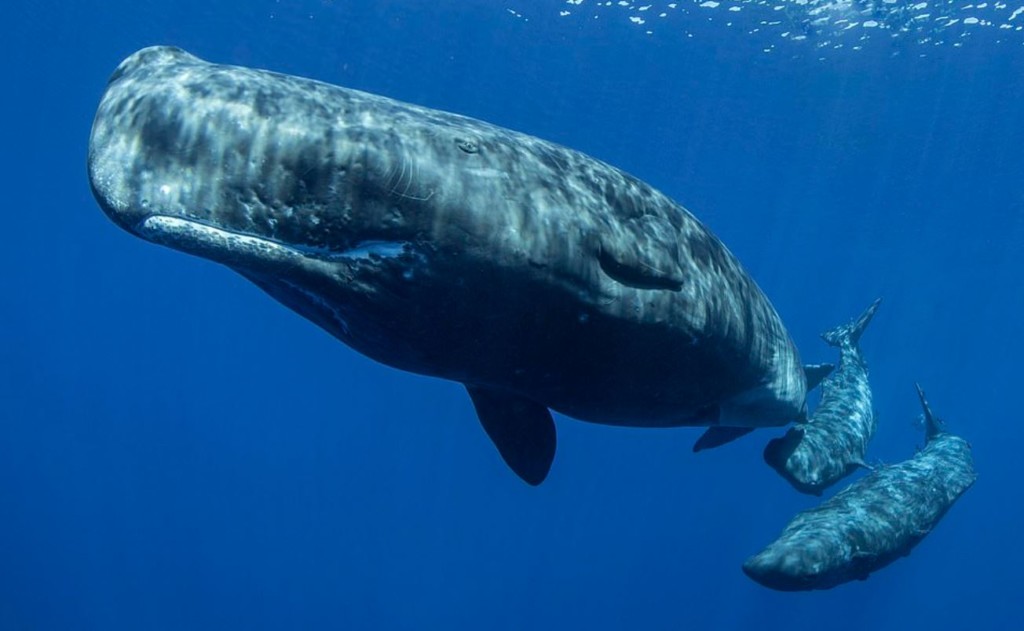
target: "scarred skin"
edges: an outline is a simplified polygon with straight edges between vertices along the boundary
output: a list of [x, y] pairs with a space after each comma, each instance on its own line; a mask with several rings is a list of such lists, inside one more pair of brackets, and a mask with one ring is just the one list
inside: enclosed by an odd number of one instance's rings
[[[732, 254], [690, 213], [649, 185], [582, 153], [476, 120], [297, 77], [208, 63], [176, 48], [154, 47], [134, 53], [117, 68], [98, 107], [89, 147], [89, 178], [100, 207], [121, 227], [142, 238], [225, 264], [359, 352], [390, 366], [465, 383], [489, 435], [511, 449], [541, 449], [538, 462], [553, 456], [554, 435], [548, 408], [590, 422], [647, 427], [694, 425], [780, 426], [804, 415], [806, 384], [798, 353], [775, 310]], [[536, 484], [548, 471], [541, 463], [523, 478]], [[498, 445], [507, 462], [517, 456]]]
[[938, 420], [933, 417], [923, 392], [917, 387], [925, 415], [927, 445], [912, 458], [895, 465], [881, 467], [851, 485], [817, 507], [800, 513], [790, 521], [779, 537], [760, 553], [747, 560], [743, 567], [745, 574], [766, 587], [786, 591], [827, 589], [855, 579], [865, 580], [869, 574], [908, 554], [939, 522], [956, 501], [976, 480], [970, 445], [964, 439], [942, 431]]
[[881, 301], [877, 299], [854, 321], [827, 331], [822, 336], [825, 341], [840, 350], [839, 367], [822, 382], [822, 399], [808, 420], [795, 425], [781, 438], [770, 440], [764, 452], [765, 461], [799, 491], [816, 495], [865, 464], [864, 460], [868, 444], [876, 432], [877, 423], [868, 376], [868, 366], [859, 347], [859, 339], [874, 315]]

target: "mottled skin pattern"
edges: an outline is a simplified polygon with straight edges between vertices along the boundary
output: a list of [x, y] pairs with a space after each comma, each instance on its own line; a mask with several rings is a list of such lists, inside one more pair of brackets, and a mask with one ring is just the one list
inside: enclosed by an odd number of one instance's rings
[[105, 212], [121, 227], [144, 238], [226, 264], [360, 352], [394, 367], [508, 393], [586, 421], [639, 426], [704, 425], [721, 421], [750, 426], [782, 425], [804, 413], [805, 382], [798, 354], [774, 309], [731, 253], [690, 213], [648, 185], [585, 154], [475, 120], [297, 77], [207, 63], [175, 48], [160, 47], [141, 50], [118, 66], [97, 111], [90, 143], [89, 170], [94, 193]]
[[798, 490], [816, 495], [863, 465], [867, 447], [875, 432], [877, 424], [868, 377], [868, 368], [858, 344], [860, 337], [880, 305], [880, 299], [875, 301], [856, 320], [828, 331], [821, 336], [827, 343], [840, 349], [839, 367], [822, 382], [822, 399], [807, 422], [794, 425], [783, 437], [769, 442], [764, 453], [765, 460]]
[[864, 579], [872, 572], [907, 554], [934, 528], [949, 509], [976, 479], [970, 445], [963, 439], [940, 430], [919, 388], [927, 429], [927, 446], [909, 460], [895, 465], [881, 467], [851, 485], [817, 507], [800, 513], [787, 525], [778, 539], [743, 565], [744, 572], [756, 581], [770, 588], [787, 591], [826, 589], [856, 579]]

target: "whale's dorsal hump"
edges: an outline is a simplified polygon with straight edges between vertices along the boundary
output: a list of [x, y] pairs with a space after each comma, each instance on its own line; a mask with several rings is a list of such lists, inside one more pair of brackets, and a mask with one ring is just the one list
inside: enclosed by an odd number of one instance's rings
[[506, 391], [479, 386], [465, 385], [484, 429], [495, 445], [506, 464], [521, 478], [530, 485], [538, 485], [546, 478], [554, 457], [556, 446], [556, 430], [549, 410], [544, 406], [521, 396]]

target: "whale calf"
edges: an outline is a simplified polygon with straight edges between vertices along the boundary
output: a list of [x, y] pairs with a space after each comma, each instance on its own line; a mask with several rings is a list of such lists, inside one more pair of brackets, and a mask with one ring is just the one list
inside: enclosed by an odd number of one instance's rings
[[822, 382], [822, 399], [807, 421], [793, 425], [782, 438], [771, 439], [764, 451], [764, 460], [800, 492], [820, 495], [822, 491], [860, 467], [868, 468], [864, 461], [867, 447], [875, 432], [877, 423], [868, 376], [868, 366], [859, 348], [859, 340], [880, 305], [881, 299], [876, 299], [859, 317], [850, 323], [833, 328], [821, 336], [827, 343], [839, 349], [840, 357], [838, 368]]
[[916, 387], [923, 410], [927, 445], [912, 458], [895, 465], [881, 467], [852, 484], [819, 506], [800, 513], [786, 526], [779, 538], [762, 551], [745, 562], [742, 570], [754, 580], [767, 587], [784, 591], [827, 589], [855, 579], [865, 580], [869, 574], [908, 554], [939, 522], [956, 501], [976, 480], [970, 445], [967, 441], [942, 430], [938, 419], [934, 417], [922, 390]]
[[129, 56], [113, 72], [97, 110], [89, 143], [88, 172], [95, 199], [116, 225], [139, 237], [226, 265], [360, 353], [389, 366], [464, 383], [481, 423], [507, 464], [530, 485], [546, 477], [555, 453], [556, 434], [550, 410], [584, 421], [642, 427], [697, 426], [781, 426], [805, 414], [806, 378], [796, 349], [773, 306], [727, 248], [688, 211], [646, 183], [579, 152], [477, 120], [298, 77], [205, 62], [175, 47], [152, 47]]

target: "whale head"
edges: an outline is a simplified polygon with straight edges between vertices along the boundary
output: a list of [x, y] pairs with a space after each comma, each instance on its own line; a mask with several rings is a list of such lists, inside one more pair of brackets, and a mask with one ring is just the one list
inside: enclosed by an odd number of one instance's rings
[[742, 567], [745, 574], [756, 582], [769, 588], [784, 591], [800, 591], [819, 588], [824, 574], [828, 569], [827, 559], [816, 557], [821, 550], [813, 546], [806, 549], [800, 549], [793, 547], [781, 548], [771, 547], [747, 560]]
[[[397, 298], [428, 273], [429, 259], [437, 254], [435, 195], [439, 197], [442, 160], [427, 160], [433, 150], [464, 156], [475, 149], [465, 135], [438, 139], [409, 128], [400, 136], [394, 131], [395, 103], [380, 97], [274, 73], [210, 64], [174, 47], [154, 47], [141, 50], [121, 63], [110, 79], [94, 121], [88, 155], [89, 180], [100, 207], [117, 225], [141, 238], [230, 266], [290, 307], [350, 344], [360, 345], [353, 337], [353, 321], [360, 318], [372, 328], [373, 304]], [[460, 222], [448, 220], [444, 224], [457, 231]]]

